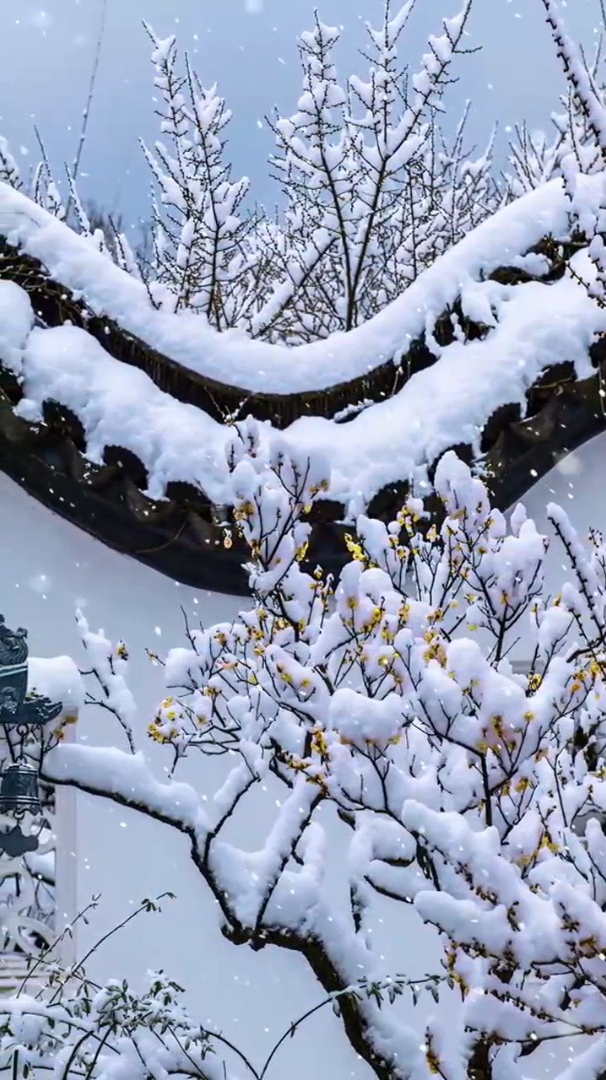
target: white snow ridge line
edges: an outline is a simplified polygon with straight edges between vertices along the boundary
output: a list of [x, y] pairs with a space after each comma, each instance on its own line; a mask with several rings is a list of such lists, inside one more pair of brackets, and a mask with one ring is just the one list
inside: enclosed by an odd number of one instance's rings
[[[477, 445], [483, 425], [499, 405], [524, 401], [526, 391], [543, 371], [558, 362], [572, 361], [580, 378], [593, 374], [587, 351], [597, 332], [606, 330], [606, 316], [570, 276], [550, 286], [535, 282], [507, 287], [490, 281], [474, 287], [474, 303], [489, 294], [498, 322], [483, 341], [448, 345], [434, 365], [414, 375], [394, 398], [371, 406], [345, 425], [319, 417], [299, 418], [282, 435], [302, 453], [322, 452], [332, 464], [330, 496], [342, 500], [354, 515], [385, 485], [415, 476], [453, 444], [465, 442]], [[224, 449], [229, 432], [200, 409], [177, 401], [156, 387], [146, 374], [110, 356], [88, 332], [70, 326], [48, 329], [36, 328], [28, 296], [13, 282], [0, 282], [0, 362], [21, 377], [24, 397], [15, 411], [26, 420], [40, 419], [44, 401], [56, 401], [73, 411], [85, 428], [88, 458], [100, 463], [106, 446], [120, 446], [138, 455], [148, 472], [150, 498], [161, 498], [169, 481], [192, 482], [216, 502], [229, 501]], [[269, 436], [273, 430], [268, 422], [263, 426]]]
[[555, 180], [511, 203], [475, 229], [420, 275], [399, 298], [367, 323], [349, 332], [334, 334], [327, 339], [291, 347], [252, 340], [239, 330], [218, 333], [198, 313], [155, 310], [143, 285], [93, 247], [90, 240], [78, 234], [8, 185], [0, 183], [0, 235], [43, 263], [53, 279], [81, 297], [98, 316], [105, 315], [152, 348], [200, 375], [253, 392], [296, 393], [318, 390], [363, 376], [382, 364], [399, 359], [413, 341], [459, 296], [461, 289], [531, 249], [545, 234], [558, 235], [567, 230], [567, 203], [560, 180]]
[[[238, 358], [238, 371], [251, 370], [260, 349], [278, 363], [288, 355], [288, 373], [302, 377], [293, 356], [324, 355], [323, 370], [335, 369], [326, 352], [351, 342], [355, 372], [357, 343], [369, 342], [365, 357], [378, 356], [386, 341], [403, 343], [420, 330], [420, 319], [431, 327], [449, 299], [460, 297], [463, 313], [490, 328], [482, 341], [457, 341], [442, 349], [434, 365], [412, 376], [394, 397], [372, 405], [343, 425], [322, 417], [304, 417], [291, 424], [282, 434], [301, 453], [321, 452], [332, 464], [329, 496], [344, 503], [351, 518], [385, 485], [413, 478], [422, 482], [427, 468], [444, 450], [463, 442], [477, 447], [483, 426], [498, 407], [510, 403], [525, 404], [525, 393], [545, 369], [561, 362], [573, 362], [578, 378], [593, 374], [588, 351], [597, 333], [606, 331], [606, 316], [570, 274], [555, 283], [501, 284], [481, 277], [487, 265], [520, 262], [519, 255], [547, 232], [566, 231], [564, 196], [557, 181], [507, 207], [439, 260], [384, 313], [359, 329], [311, 346], [283, 349], [211, 330], [201, 317], [154, 312], [141, 285], [28, 200], [0, 185], [0, 232], [10, 233], [12, 223], [25, 250], [43, 261], [57, 281], [85, 291], [87, 303], [135, 332], [138, 319], [145, 322], [149, 338], [156, 322], [164, 330], [154, 344], [165, 348], [169, 338], [182, 361], [196, 333], [197, 356], [216, 361], [225, 351]], [[229, 431], [199, 408], [180, 402], [161, 390], [141, 371], [110, 356], [90, 334], [76, 327], [37, 328], [29, 297], [16, 283], [0, 280], [0, 362], [20, 378], [24, 395], [16, 413], [29, 420], [41, 419], [43, 402], [52, 400], [70, 409], [84, 425], [87, 457], [100, 463], [106, 446], [120, 446], [136, 454], [148, 471], [148, 496], [161, 499], [170, 480], [188, 482], [202, 489], [214, 503], [229, 502], [224, 446]], [[579, 254], [576, 267], [586, 276], [592, 271], [585, 254]], [[34, 219], [16, 229], [22, 203]], [[276, 389], [268, 372], [264, 372], [264, 388]], [[426, 298], [423, 312], [415, 308], [415, 296]], [[264, 429], [269, 437], [274, 429], [266, 422]]]

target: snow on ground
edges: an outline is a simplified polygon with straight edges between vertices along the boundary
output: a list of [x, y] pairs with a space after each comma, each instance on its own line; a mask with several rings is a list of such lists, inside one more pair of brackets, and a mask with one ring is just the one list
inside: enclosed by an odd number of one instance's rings
[[[40, 260], [54, 278], [83, 299], [96, 314], [105, 314], [152, 347], [189, 368], [208, 377], [252, 392], [297, 393], [320, 389], [359, 377], [386, 362], [398, 359], [427, 326], [431, 332], [434, 321], [457, 296], [498, 266], [509, 265], [547, 234], [558, 235], [568, 232], [567, 203], [560, 181], [553, 181], [510, 205], [479, 226], [419, 277], [402, 295], [368, 323], [348, 333], [333, 334], [328, 340], [292, 347], [253, 341], [237, 330], [219, 334], [199, 314], [158, 312], [151, 306], [145, 287], [92, 247], [90, 241], [78, 235], [8, 185], [0, 184], [0, 234]], [[598, 177], [584, 177], [588, 200], [595, 201]]]

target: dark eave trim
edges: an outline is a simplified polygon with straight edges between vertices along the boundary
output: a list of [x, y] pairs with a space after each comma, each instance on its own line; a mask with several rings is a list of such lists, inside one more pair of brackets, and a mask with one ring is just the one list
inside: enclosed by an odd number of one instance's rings
[[[185, 585], [226, 594], [246, 596], [245, 548], [236, 536], [232, 547], [224, 547], [222, 530], [213, 524], [211, 510], [203, 495], [185, 485], [174, 485], [170, 497], [156, 504], [143, 495], [145, 471], [133, 454], [111, 447], [102, 466], [89, 463], [68, 430], [68, 415], [56, 406], [45, 409], [45, 423], [35, 425], [15, 416], [12, 403], [5, 391], [0, 400], [0, 469], [44, 505], [110, 547]], [[583, 382], [570, 379], [570, 372], [562, 368], [549, 371], [528, 395], [535, 412], [520, 421], [518, 407], [511, 405], [498, 410], [486, 424], [484, 452], [494, 504], [504, 510], [512, 506], [565, 455], [606, 429], [598, 373]], [[344, 527], [335, 523], [343, 516], [337, 504], [320, 502], [315, 509], [308, 567], [319, 565], [336, 575], [348, 559], [343, 539]], [[374, 501], [369, 511], [386, 520], [393, 519], [406, 493], [406, 484], [385, 488]], [[606, 366], [606, 347], [602, 340], [592, 349], [594, 362]], [[473, 455], [469, 446], [455, 448], [470, 461]]]

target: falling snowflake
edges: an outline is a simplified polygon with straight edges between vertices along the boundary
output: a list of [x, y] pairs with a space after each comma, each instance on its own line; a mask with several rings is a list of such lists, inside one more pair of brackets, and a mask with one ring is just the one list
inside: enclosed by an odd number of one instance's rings
[[44, 32], [49, 28], [52, 20], [50, 14], [46, 11], [41, 9], [32, 13], [29, 21], [35, 28]]

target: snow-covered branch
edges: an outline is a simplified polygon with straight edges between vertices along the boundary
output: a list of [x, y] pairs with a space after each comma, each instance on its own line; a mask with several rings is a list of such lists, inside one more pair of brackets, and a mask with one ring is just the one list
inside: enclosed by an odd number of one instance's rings
[[152, 46], [160, 132], [157, 141], [142, 146], [153, 180], [149, 244], [133, 244], [111, 215], [90, 215], [72, 169], [67, 172], [67, 197], [62, 196], [40, 137], [41, 161], [25, 186], [4, 138], [0, 143], [0, 179], [22, 189], [57, 217], [64, 219], [121, 268], [144, 280], [151, 303], [160, 309], [201, 313], [219, 331], [237, 326], [256, 338], [293, 344], [312, 341], [362, 324], [396, 298], [425, 268], [499, 206], [500, 197], [493, 173], [493, 139], [479, 155], [465, 144], [467, 106], [451, 144], [440, 130], [454, 63], [463, 54], [472, 0], [466, 0], [456, 17], [442, 19], [441, 32], [432, 36], [415, 72], [403, 57], [407, 26], [414, 4], [386, 0], [380, 25], [368, 25], [361, 73], [342, 77], [335, 61], [341, 32], [320, 20], [299, 39], [304, 84], [293, 115], [268, 119], [277, 145], [269, 163], [282, 192], [280, 207], [272, 214], [249, 203], [249, 179], [234, 178], [227, 145], [231, 113], [217, 86], [207, 87], [186, 55], [181, 63], [175, 35], [162, 39], [145, 23]]
[[[231, 1080], [233, 1073], [228, 1071], [215, 1036], [196, 1023], [188, 1014], [182, 1003], [182, 989], [161, 972], [149, 972], [142, 990], [137, 991], [125, 980], [110, 980], [103, 985], [92, 983], [81, 960], [66, 968], [58, 960], [51, 946], [37, 959], [16, 994], [0, 1002], [0, 1068], [16, 1080], [38, 1080], [50, 1072], [64, 1080], [101, 1080], [148, 1080], [152, 1077], [177, 1078], [195, 1077], [199, 1080]], [[141, 906], [90, 950], [87, 959], [107, 938], [144, 912], [159, 911], [158, 901], [144, 900]]]
[[[267, 439], [251, 420], [236, 427], [227, 454], [235, 506], [235, 524], [248, 544], [252, 606], [231, 623], [188, 629], [187, 647], [172, 650], [165, 660], [166, 693], [148, 732], [172, 757], [169, 779], [158, 782], [141, 752], [55, 744], [43, 755], [46, 778], [116, 800], [188, 835], [193, 861], [218, 903], [224, 933], [232, 942], [258, 949], [270, 944], [300, 953], [327, 994], [340, 993], [359, 978], [379, 983], [391, 974], [370, 946], [369, 921], [375, 895], [410, 909], [439, 933], [447, 982], [459, 992], [448, 1033], [428, 1020], [421, 1036], [401, 1023], [392, 1006], [345, 996], [339, 1005], [346, 1037], [380, 1080], [438, 1076], [443, 1062], [459, 1061], [460, 1076], [489, 1079], [548, 1040], [606, 1034], [606, 924], [600, 824], [606, 811], [606, 548], [597, 534], [586, 551], [562, 510], [550, 506], [550, 521], [569, 564], [571, 579], [555, 597], [545, 595], [543, 569], [548, 542], [519, 507], [508, 522], [491, 504], [484, 484], [452, 453], [441, 459], [434, 479], [443, 514], [431, 521], [421, 501], [411, 496], [390, 525], [362, 516], [348, 542], [351, 558], [338, 583], [305, 568], [309, 512], [328, 481], [327, 462], [299, 458], [284, 439]], [[130, 726], [126, 649], [119, 645], [120, 671], [108, 667], [108, 645], [82, 625], [102, 702], [114, 701], [122, 725]], [[332, 842], [323, 816], [330, 806], [346, 860], [350, 911], [337, 908], [325, 881]], [[250, 853], [233, 842], [239, 825], [266, 796], [272, 804], [271, 823], [258, 850]], [[197, 754], [207, 761], [203, 794], [177, 778], [181, 760]], [[530, 637], [532, 661], [528, 675], [516, 674], [509, 656], [522, 631]]]
[[[606, 294], [606, 247], [604, 241], [606, 230], [606, 101], [603, 82], [600, 77], [602, 43], [598, 46], [594, 63], [590, 64], [566, 32], [554, 0], [542, 0], [553, 39], [567, 81], [568, 91], [567, 113], [565, 117], [556, 117], [556, 124], [563, 136], [563, 143], [560, 149], [561, 169], [570, 203], [570, 221], [588, 241], [588, 250], [594, 272], [594, 279], [584, 281], [590, 295], [603, 306]], [[598, 199], [591, 204], [584, 197], [578, 179], [588, 173], [597, 173], [601, 178], [601, 189]]]
[[162, 41], [146, 23], [146, 29], [154, 45], [153, 60], [156, 70], [155, 85], [162, 103], [159, 113], [162, 137], [151, 150], [144, 145], [144, 151], [160, 192], [160, 201], [155, 220], [155, 268], [157, 284], [169, 290], [175, 311], [185, 307], [204, 313], [219, 329], [238, 322], [239, 310], [232, 310], [242, 274], [248, 270], [244, 254], [245, 238], [252, 223], [240, 211], [249, 187], [247, 178], [231, 180], [231, 167], [225, 159], [226, 141], [224, 132], [232, 116], [214, 86], [206, 90], [186, 57], [184, 74], [179, 73], [176, 41], [174, 36]]
[[432, 36], [418, 71], [411, 74], [398, 52], [413, 5], [409, 1], [395, 11], [387, 1], [381, 27], [367, 26], [368, 48], [362, 55], [369, 68], [365, 79], [354, 75], [346, 82], [340, 81], [333, 56], [339, 41], [339, 31], [317, 20], [314, 29], [301, 37], [300, 48], [304, 79], [297, 112], [290, 117], [276, 116], [269, 121], [278, 145], [272, 163], [288, 203], [284, 221], [287, 237], [286, 276], [253, 321], [257, 335], [280, 327], [284, 336], [306, 332], [313, 326], [315, 337], [358, 325], [392, 299], [442, 250], [493, 209], [495, 193], [489, 180], [484, 193], [479, 190], [478, 176], [488, 177], [492, 161], [492, 146], [482, 160], [460, 168], [462, 127], [449, 154], [437, 124], [454, 57], [465, 51], [462, 44], [471, 4], [467, 3], [455, 18], [443, 20], [441, 36]]

